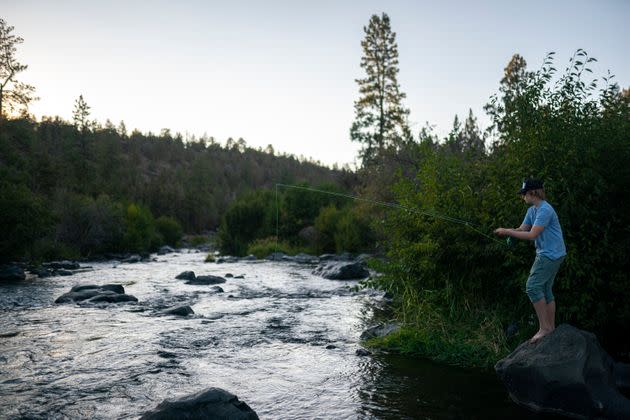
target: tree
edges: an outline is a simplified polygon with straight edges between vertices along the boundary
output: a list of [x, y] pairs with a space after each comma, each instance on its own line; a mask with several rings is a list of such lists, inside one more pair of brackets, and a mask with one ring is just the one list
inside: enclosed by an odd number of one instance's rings
[[8, 26], [4, 20], [0, 18], [0, 124], [5, 112], [14, 112], [19, 109], [25, 110], [30, 102], [37, 99], [34, 95], [35, 88], [33, 86], [20, 82], [16, 79], [16, 75], [26, 70], [28, 66], [18, 62], [15, 57], [16, 49], [16, 45], [23, 43], [22, 38], [12, 34], [14, 27]]
[[90, 126], [89, 115], [90, 117], [90, 106], [87, 104], [82, 95], [80, 95], [78, 99], [75, 101], [75, 105], [73, 113], [73, 120], [76, 127], [82, 132], [84, 132], [88, 130]]
[[400, 89], [397, 79], [398, 70], [398, 49], [396, 41], [396, 35], [391, 29], [389, 17], [384, 12], [380, 17], [376, 14], [372, 16], [367, 27], [364, 27], [365, 37], [361, 43], [364, 55], [361, 60], [361, 67], [366, 71], [366, 78], [355, 80], [359, 86], [360, 97], [355, 103], [355, 120], [352, 125], [350, 131], [351, 140], [362, 143], [363, 147], [360, 154], [364, 166], [370, 163], [387, 149], [393, 148], [398, 149], [406, 141], [410, 140], [411, 136], [407, 121], [409, 110], [402, 105], [402, 101], [406, 96]]
[[485, 140], [478, 126], [477, 121], [472, 112], [472, 109], [469, 109], [469, 113], [467, 119], [465, 120], [463, 128], [456, 114], [453, 124], [453, 128], [446, 141], [446, 144], [449, 150], [456, 153], [463, 153], [467, 154], [471, 157], [478, 157], [484, 154], [485, 147], [484, 142]]

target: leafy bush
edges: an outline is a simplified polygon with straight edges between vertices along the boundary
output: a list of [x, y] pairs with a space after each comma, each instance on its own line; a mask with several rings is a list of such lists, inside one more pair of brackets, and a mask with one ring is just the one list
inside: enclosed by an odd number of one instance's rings
[[171, 246], [176, 246], [180, 240], [183, 234], [183, 229], [179, 222], [175, 219], [171, 217], [167, 216], [160, 216], [155, 222], [157, 231], [160, 233], [165, 243]]
[[35, 194], [24, 185], [17, 185], [6, 182], [0, 182], [0, 230], [2, 234], [0, 242], [0, 262], [6, 262], [17, 259], [33, 253], [32, 244], [37, 240], [43, 238], [50, 232], [54, 222], [54, 218], [46, 206], [43, 199]]
[[133, 252], [139, 252], [148, 251], [156, 248], [162, 244], [162, 239], [157, 231], [155, 227], [155, 222], [149, 209], [140, 205], [132, 203], [128, 205], [125, 214], [125, 230], [123, 238], [123, 249]]
[[116, 250], [120, 248], [124, 233], [125, 227], [123, 208], [120, 204], [113, 201], [106, 195], [99, 196], [96, 200], [89, 197], [70, 193], [65, 193], [57, 197], [55, 208], [58, 219], [57, 231], [55, 241], [63, 244], [67, 247], [77, 249], [80, 255], [88, 255]]
[[262, 190], [247, 194], [236, 201], [229, 207], [222, 221], [219, 231], [219, 245], [220, 251], [224, 254], [242, 256], [246, 254], [248, 244], [256, 238], [270, 236], [275, 229], [275, 215], [274, 197], [271, 192]]
[[315, 229], [317, 230], [317, 253], [332, 253], [336, 251], [335, 234], [338, 228], [338, 224], [342, 214], [335, 205], [330, 205], [322, 208], [314, 222]]
[[300, 248], [290, 245], [287, 241], [277, 241], [276, 237], [267, 237], [269, 238], [258, 239], [252, 242], [248, 247], [247, 254], [252, 254], [259, 259], [264, 258], [275, 252], [281, 252], [290, 255], [294, 255], [302, 251]]
[[347, 207], [342, 210], [336, 226], [336, 230], [334, 233], [335, 248], [338, 253], [345, 252], [357, 252], [369, 250], [373, 247], [373, 235], [371, 231], [369, 220], [355, 208], [351, 207]]

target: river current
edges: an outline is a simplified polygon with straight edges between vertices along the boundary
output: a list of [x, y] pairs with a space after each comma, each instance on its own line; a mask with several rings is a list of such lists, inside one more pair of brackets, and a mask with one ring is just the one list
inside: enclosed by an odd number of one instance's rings
[[[311, 274], [313, 266], [265, 261], [245, 261], [227, 264], [204, 263], [205, 254], [183, 249], [148, 263], [122, 264], [111, 262], [88, 263], [92, 268], [67, 277], [35, 278], [20, 282], [0, 285], [0, 419], [30, 418], [137, 418], [165, 399], [179, 397], [216, 386], [234, 393], [263, 419], [296, 419], [415, 418], [438, 419], [538, 418], [512, 403], [493, 373], [467, 371], [412, 358], [383, 354], [356, 356], [361, 332], [371, 324], [374, 312], [383, 303], [380, 291], [352, 289], [356, 281], [332, 281]], [[74, 304], [54, 304], [54, 300], [75, 285], [122, 283], [126, 293], [138, 297], [139, 303], [81, 306]], [[227, 278], [219, 294], [210, 286], [188, 285], [174, 277], [187, 269], [196, 273], [223, 276], [229, 273], [244, 278]], [[160, 314], [164, 308], [189, 304], [196, 313], [185, 318]]]

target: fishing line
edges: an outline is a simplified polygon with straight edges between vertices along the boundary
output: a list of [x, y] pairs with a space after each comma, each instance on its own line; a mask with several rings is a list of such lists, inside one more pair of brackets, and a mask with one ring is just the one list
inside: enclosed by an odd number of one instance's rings
[[276, 238], [279, 238], [279, 215], [278, 192], [278, 187], [303, 190], [331, 195], [379, 205], [385, 207], [411, 212], [431, 217], [466, 226], [477, 233], [493, 241], [505, 245], [505, 243], [489, 235], [481, 230], [482, 227], [469, 221], [448, 216], [411, 207], [405, 206], [400, 204], [375, 200], [360, 197], [342, 193], [322, 190], [314, 188], [280, 183], [276, 183]]

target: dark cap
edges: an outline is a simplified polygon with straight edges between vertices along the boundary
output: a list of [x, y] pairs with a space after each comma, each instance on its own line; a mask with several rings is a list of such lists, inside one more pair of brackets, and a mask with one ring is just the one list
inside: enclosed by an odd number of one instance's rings
[[533, 179], [529, 178], [531, 179], [525, 179], [520, 190], [519, 190], [518, 194], [522, 195], [526, 194], [527, 191], [535, 190], [544, 188], [544, 184], [541, 180]]

